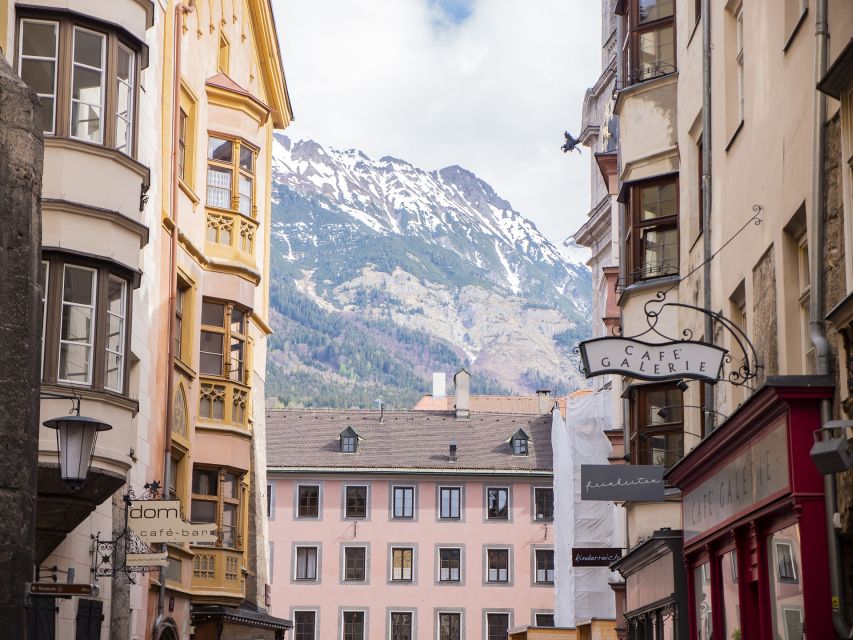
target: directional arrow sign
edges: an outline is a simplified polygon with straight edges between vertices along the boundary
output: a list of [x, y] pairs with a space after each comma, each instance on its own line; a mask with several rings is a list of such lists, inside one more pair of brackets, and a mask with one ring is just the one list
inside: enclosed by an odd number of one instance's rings
[[96, 586], [89, 584], [75, 584], [44, 582], [29, 583], [28, 593], [33, 595], [68, 596], [92, 596], [97, 595], [98, 591]]

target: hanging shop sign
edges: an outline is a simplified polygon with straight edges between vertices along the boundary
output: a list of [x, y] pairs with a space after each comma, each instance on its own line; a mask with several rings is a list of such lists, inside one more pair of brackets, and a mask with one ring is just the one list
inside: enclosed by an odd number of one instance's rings
[[765, 433], [745, 444], [737, 455], [695, 488], [683, 493], [682, 501], [684, 540], [686, 542], [712, 529], [728, 520], [753, 510], [762, 503], [789, 488], [788, 446], [786, 422], [783, 417]]
[[190, 523], [181, 518], [181, 501], [151, 500], [140, 500], [132, 503], [127, 510], [127, 526], [134, 531], [141, 540], [146, 543], [188, 543], [213, 542], [217, 540], [217, 526], [212, 523]]
[[572, 565], [579, 567], [606, 567], [622, 558], [622, 548], [578, 548], [572, 547]]
[[710, 343], [695, 341], [677, 341], [658, 343], [646, 343], [632, 338], [604, 337], [584, 341], [578, 345], [583, 363], [583, 369], [587, 378], [610, 373], [621, 374], [644, 380], [664, 380], [688, 378], [706, 381], [713, 384], [719, 380], [726, 350]]
[[664, 467], [660, 465], [581, 465], [581, 499], [599, 501], [650, 501], [659, 502], [664, 500]]
[[161, 552], [159, 553], [127, 553], [125, 557], [125, 566], [130, 567], [164, 567], [168, 565], [168, 556], [167, 552]]

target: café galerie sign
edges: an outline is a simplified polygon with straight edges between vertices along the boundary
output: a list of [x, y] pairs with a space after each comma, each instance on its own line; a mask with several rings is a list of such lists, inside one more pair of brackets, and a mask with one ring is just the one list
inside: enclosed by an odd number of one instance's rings
[[216, 542], [217, 538], [216, 532], [217, 526], [212, 523], [190, 523], [181, 518], [181, 501], [152, 500], [148, 501], [141, 500], [133, 503], [128, 509], [128, 527], [134, 531], [144, 543], [184, 543]]
[[629, 338], [613, 337], [604, 337], [584, 341], [579, 344], [585, 374], [587, 378], [610, 373], [616, 373], [647, 380], [661, 380], [689, 378], [715, 383], [719, 378], [726, 350], [708, 343], [693, 341], [678, 341], [652, 344]]

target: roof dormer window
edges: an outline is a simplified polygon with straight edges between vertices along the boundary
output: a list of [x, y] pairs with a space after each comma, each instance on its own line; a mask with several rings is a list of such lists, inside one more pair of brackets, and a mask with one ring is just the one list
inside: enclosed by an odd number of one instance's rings
[[356, 453], [358, 444], [359, 437], [356, 431], [351, 427], [347, 427], [340, 435], [340, 449], [341, 453]]
[[529, 435], [522, 429], [518, 429], [512, 436], [510, 439], [510, 443], [512, 448], [512, 455], [523, 456], [528, 455], [528, 449]]

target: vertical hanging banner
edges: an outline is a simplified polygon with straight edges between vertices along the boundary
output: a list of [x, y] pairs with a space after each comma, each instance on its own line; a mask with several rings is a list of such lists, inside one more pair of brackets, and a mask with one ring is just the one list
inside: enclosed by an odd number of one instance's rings
[[724, 358], [728, 351], [715, 345], [696, 341], [680, 341], [660, 343], [645, 343], [634, 339], [617, 337], [601, 337], [581, 342], [578, 346], [583, 362], [584, 374], [589, 378], [610, 373], [620, 374], [646, 380], [694, 379], [701, 380], [714, 384], [719, 380]]
[[603, 501], [645, 501], [660, 502], [664, 500], [664, 467], [660, 465], [581, 465], [581, 499]]

